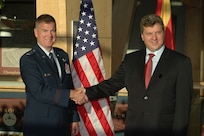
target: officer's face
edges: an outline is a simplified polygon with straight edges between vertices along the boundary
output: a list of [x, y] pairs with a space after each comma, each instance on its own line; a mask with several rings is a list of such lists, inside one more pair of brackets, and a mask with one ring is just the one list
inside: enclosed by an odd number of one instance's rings
[[55, 23], [52, 22], [48, 23], [42, 22], [38, 24], [34, 30], [35, 37], [37, 38], [37, 42], [47, 50], [50, 51], [50, 50], [55, 42], [56, 40], [56, 28]]

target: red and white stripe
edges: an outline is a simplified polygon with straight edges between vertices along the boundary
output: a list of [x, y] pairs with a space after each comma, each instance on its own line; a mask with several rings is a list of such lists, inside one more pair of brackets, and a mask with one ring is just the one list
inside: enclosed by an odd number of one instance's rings
[[[110, 105], [109, 97], [101, 99], [92, 101], [85, 104], [81, 106], [78, 106], [78, 110], [80, 117], [81, 120], [79, 126], [80, 124], [80, 134], [78, 135], [85, 136], [114, 136], [114, 128], [112, 120]], [[100, 49], [98, 47], [91, 52], [90, 52], [85, 55], [74, 61], [73, 60], [72, 71], [73, 80], [75, 88], [82, 87], [87, 87], [92, 86], [97, 84], [105, 79], [105, 70], [103, 64], [103, 62]]]

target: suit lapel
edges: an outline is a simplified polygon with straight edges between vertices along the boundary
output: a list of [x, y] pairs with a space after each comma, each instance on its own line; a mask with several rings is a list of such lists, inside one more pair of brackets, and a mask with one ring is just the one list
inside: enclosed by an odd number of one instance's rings
[[145, 89], [145, 80], [144, 75], [145, 59], [145, 53], [146, 55], [145, 49], [141, 49], [140, 51], [134, 53], [134, 54], [127, 58], [128, 64], [128, 65], [127, 69], [129, 74], [133, 75], [135, 75], [131, 77], [134, 77], [133, 81], [135, 81], [139, 84], [142, 84], [144, 87]]
[[165, 49], [162, 54], [160, 59], [157, 65], [150, 81], [149, 86], [152, 86], [150, 85], [155, 83], [153, 82], [157, 82], [156, 79], [160, 78], [164, 77], [163, 76], [166, 72], [168, 65], [169, 51], [169, 49], [165, 48]]
[[146, 50], [143, 50], [143, 51], [140, 56], [139, 65], [138, 63], [140, 75], [141, 77], [141, 81], [143, 81], [144, 88], [146, 88], [145, 85], [145, 76], [144, 72], [145, 66], [145, 62]]

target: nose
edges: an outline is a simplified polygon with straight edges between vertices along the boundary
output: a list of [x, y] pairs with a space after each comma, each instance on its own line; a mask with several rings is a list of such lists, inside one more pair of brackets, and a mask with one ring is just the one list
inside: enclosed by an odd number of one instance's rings
[[52, 31], [48, 31], [47, 36], [51, 38], [54, 36], [53, 32]]
[[52, 36], [52, 31], [49, 31], [48, 34], [50, 36]]
[[156, 33], [153, 33], [152, 35], [152, 39], [155, 40], [157, 40], [157, 37]]

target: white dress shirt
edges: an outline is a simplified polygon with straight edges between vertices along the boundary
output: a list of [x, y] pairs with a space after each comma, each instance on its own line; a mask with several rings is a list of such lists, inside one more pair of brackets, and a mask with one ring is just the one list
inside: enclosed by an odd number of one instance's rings
[[152, 59], [152, 65], [153, 63], [152, 68], [152, 75], [157, 65], [162, 54], [164, 50], [165, 46], [163, 45], [160, 49], [154, 52], [152, 52], [148, 49], [146, 47], [146, 55], [145, 64], [146, 64], [149, 58], [149, 54], [151, 54], [151, 53], [155, 55]]

